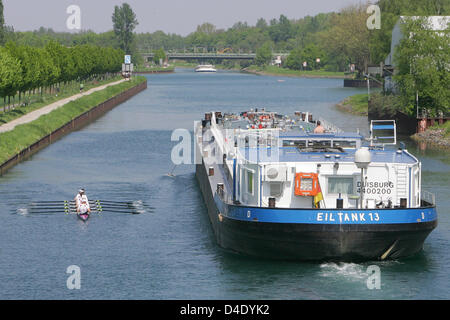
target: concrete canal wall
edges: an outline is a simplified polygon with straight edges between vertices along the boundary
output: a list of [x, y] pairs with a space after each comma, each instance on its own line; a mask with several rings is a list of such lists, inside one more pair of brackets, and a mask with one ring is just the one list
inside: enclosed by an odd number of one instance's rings
[[21, 151], [0, 165], [0, 175], [2, 175], [9, 169], [18, 163], [67, 134], [84, 126], [103, 115], [110, 110], [147, 88], [147, 81], [145, 81], [101, 103], [87, 111], [74, 118], [69, 122], [65, 124]]
[[[363, 88], [367, 88], [367, 80], [355, 79], [344, 79], [344, 87], [352, 87]], [[369, 80], [369, 84], [371, 88], [380, 88], [383, 86], [379, 83], [371, 80]]]

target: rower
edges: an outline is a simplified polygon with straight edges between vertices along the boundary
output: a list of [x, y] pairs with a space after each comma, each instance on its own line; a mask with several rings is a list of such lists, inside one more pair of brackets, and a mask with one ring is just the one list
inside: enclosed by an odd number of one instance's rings
[[80, 189], [78, 193], [75, 197], [75, 201], [77, 213], [83, 214], [88, 213], [92, 212], [91, 211], [88, 198], [87, 197], [85, 194], [85, 190], [84, 189]]

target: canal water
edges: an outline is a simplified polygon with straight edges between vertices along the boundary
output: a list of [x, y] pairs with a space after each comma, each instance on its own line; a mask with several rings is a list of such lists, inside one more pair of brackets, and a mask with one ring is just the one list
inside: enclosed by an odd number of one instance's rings
[[[343, 88], [342, 80], [269, 77], [221, 71], [215, 74], [198, 74], [188, 69], [181, 69], [173, 74], [148, 76], [148, 89], [81, 130], [70, 134], [15, 167], [0, 178], [0, 299], [439, 299], [450, 299], [449, 173], [450, 163], [447, 153], [426, 150], [408, 142], [408, 147], [423, 163], [423, 185], [426, 190], [436, 193], [440, 223], [425, 242], [424, 251], [413, 257], [396, 261], [357, 263], [308, 263], [262, 260], [228, 253], [217, 246], [194, 174], [194, 165], [175, 167], [173, 178], [166, 174], [173, 169], [170, 159], [171, 149], [177, 142], [171, 141], [172, 130], [179, 128], [192, 129], [193, 123], [210, 110], [240, 111], [253, 107], [265, 107], [270, 110], [291, 113], [297, 110], [310, 111], [342, 128], [367, 132], [367, 119], [340, 112], [333, 106], [345, 97], [364, 90]], [[81, 186], [85, 188], [90, 199], [103, 199], [115, 201], [142, 201], [155, 209], [136, 215], [121, 213], [94, 214], [86, 224], [74, 216], [62, 213], [34, 214], [27, 210], [27, 204], [37, 201], [70, 200]], [[380, 267], [381, 289], [369, 289], [367, 269], [372, 265]], [[67, 281], [72, 274], [67, 272], [69, 266], [78, 266], [81, 273], [80, 289], [68, 289]]]

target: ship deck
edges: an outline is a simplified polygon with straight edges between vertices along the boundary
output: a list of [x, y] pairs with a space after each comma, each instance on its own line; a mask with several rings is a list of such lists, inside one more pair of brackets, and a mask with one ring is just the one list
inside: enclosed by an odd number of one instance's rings
[[[261, 148], [250, 148], [246, 147], [239, 149], [240, 154], [248, 161], [256, 161], [259, 163], [273, 163], [275, 154], [278, 150], [278, 157], [276, 157], [278, 162], [350, 162], [354, 163], [356, 149], [345, 149], [344, 152], [304, 152], [300, 149], [296, 147], [287, 147], [269, 148], [265, 147]], [[399, 152], [392, 150], [371, 150], [372, 163], [392, 163], [413, 164], [417, 162], [415, 158], [407, 152]]]

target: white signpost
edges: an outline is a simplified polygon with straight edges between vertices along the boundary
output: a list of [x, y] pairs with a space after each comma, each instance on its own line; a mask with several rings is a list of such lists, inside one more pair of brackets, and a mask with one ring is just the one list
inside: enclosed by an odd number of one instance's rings
[[124, 77], [129, 78], [131, 77], [131, 73], [133, 72], [133, 65], [131, 62], [131, 55], [125, 55], [124, 58], [124, 63], [122, 66], [122, 73]]

